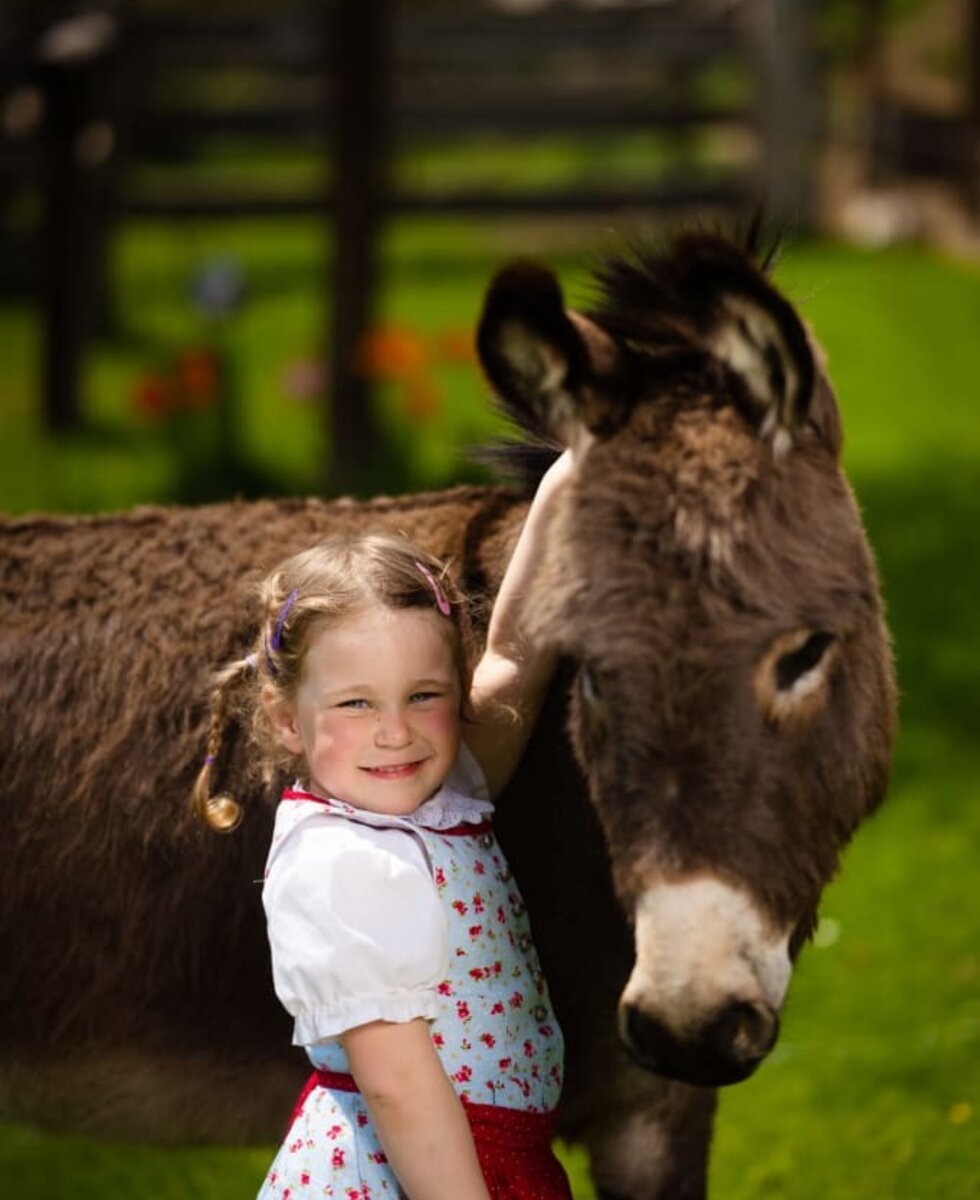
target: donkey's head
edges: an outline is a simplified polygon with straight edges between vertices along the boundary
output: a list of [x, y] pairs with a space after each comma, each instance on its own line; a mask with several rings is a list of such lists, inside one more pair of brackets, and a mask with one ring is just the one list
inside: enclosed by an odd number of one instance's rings
[[841, 439], [837, 408], [819, 353], [796, 313], [747, 254], [716, 236], [681, 237], [663, 256], [638, 254], [608, 263], [599, 274], [603, 303], [588, 317], [567, 312], [552, 275], [527, 264], [504, 269], [490, 289], [478, 339], [484, 367], [497, 393], [522, 421], [576, 448], [577, 466], [550, 526], [547, 549], [528, 607], [533, 634], [557, 642], [579, 664], [570, 717], [573, 740], [607, 839], [616, 890], [635, 927], [636, 962], [620, 1000], [621, 1033], [637, 1059], [659, 1073], [702, 1084], [729, 1083], [748, 1076], [773, 1046], [795, 955], [813, 929], [819, 898], [857, 824], [884, 796], [895, 712], [891, 660], [874, 564], [839, 459]]

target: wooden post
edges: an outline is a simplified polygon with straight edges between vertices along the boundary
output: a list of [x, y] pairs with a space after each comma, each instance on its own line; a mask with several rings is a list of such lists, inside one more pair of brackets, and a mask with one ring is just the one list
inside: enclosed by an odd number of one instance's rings
[[388, 5], [384, 0], [336, 0], [331, 44], [335, 85], [334, 123], [330, 138], [334, 179], [333, 246], [330, 286], [332, 312], [326, 409], [328, 446], [322, 483], [325, 492], [370, 491], [385, 484], [377, 478], [378, 464], [384, 459], [381, 438], [372, 405], [370, 382], [356, 369], [355, 356], [373, 320], [380, 267], [380, 242], [387, 178], [387, 68], [385, 51]]
[[965, 193], [974, 218], [980, 215], [980, 0], [971, 0], [967, 16], [966, 42], [968, 59], [967, 63], [966, 136], [967, 140]]
[[39, 41], [37, 70], [44, 101], [42, 168], [43, 211], [40, 230], [42, 330], [41, 349], [42, 400], [45, 426], [52, 432], [68, 431], [79, 425], [79, 380], [84, 339], [92, 324], [91, 289], [94, 253], [93, 229], [96, 225], [88, 151], [79, 136], [91, 118], [94, 81], [116, 36], [116, 23], [102, 14], [67, 19], [52, 26]]
[[42, 171], [44, 206], [40, 233], [42, 334], [41, 345], [42, 400], [45, 425], [50, 432], [67, 431], [78, 425], [78, 385], [83, 329], [83, 318], [78, 295], [84, 257], [82, 242], [84, 235], [77, 222], [79, 174], [73, 150], [78, 129], [77, 73], [72, 68], [50, 67], [43, 72], [43, 91], [45, 103], [43, 165]]
[[763, 187], [767, 211], [770, 216], [804, 227], [812, 223], [815, 213], [815, 155], [821, 104], [819, 75], [816, 67], [815, 0], [759, 0], [756, 6], [756, 38], [759, 57], [761, 116], [766, 158], [763, 176]]

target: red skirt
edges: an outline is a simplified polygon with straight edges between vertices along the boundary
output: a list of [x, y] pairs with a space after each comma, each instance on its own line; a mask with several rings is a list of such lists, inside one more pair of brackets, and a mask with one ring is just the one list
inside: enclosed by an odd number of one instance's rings
[[[493, 1200], [573, 1200], [567, 1177], [551, 1146], [555, 1124], [555, 1113], [535, 1113], [486, 1105], [473, 1104], [463, 1101], [485, 1182]], [[300, 1112], [307, 1097], [314, 1088], [322, 1086], [337, 1091], [358, 1091], [356, 1083], [351, 1075], [315, 1070], [299, 1096], [290, 1124]]]

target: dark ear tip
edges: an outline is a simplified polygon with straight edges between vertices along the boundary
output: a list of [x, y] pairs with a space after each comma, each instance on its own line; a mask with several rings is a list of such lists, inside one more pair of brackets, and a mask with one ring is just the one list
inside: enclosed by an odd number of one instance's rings
[[518, 260], [505, 265], [495, 275], [487, 291], [482, 320], [492, 322], [501, 317], [540, 320], [540, 314], [547, 311], [564, 313], [564, 300], [562, 290], [554, 273], [537, 263], [527, 260]]

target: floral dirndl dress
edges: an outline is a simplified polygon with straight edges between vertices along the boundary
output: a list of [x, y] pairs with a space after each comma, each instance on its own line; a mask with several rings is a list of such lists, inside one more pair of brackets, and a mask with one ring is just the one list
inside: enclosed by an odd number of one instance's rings
[[532, 940], [524, 903], [492, 830], [480, 771], [466, 750], [442, 789], [407, 819], [368, 813], [297, 787], [286, 791], [279, 807], [264, 891], [277, 994], [296, 1019], [294, 1042], [304, 1047], [315, 1070], [298, 1101], [286, 1136], [259, 1193], [260, 1200], [298, 1200], [302, 1197], [368, 1200], [403, 1196], [352, 1076], [338, 1035], [369, 1020], [429, 1018], [431, 1039], [466, 1111], [488, 1190], [496, 1200], [570, 1200], [568, 1181], [550, 1146], [562, 1080], [563, 1042]]

